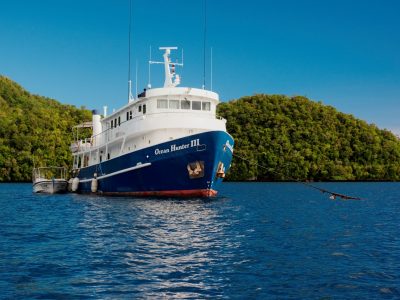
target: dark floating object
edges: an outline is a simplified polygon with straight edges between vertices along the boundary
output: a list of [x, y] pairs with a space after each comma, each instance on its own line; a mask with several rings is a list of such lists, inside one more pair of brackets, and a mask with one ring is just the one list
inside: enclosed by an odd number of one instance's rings
[[[358, 197], [350, 196], [334, 192], [332, 192], [328, 190], [320, 188], [310, 184], [307, 182], [299, 181], [301, 180], [291, 179], [298, 183], [300, 183], [308, 187], [318, 190], [323, 193], [326, 193], [330, 194], [329, 199], [334, 200], [338, 197], [342, 199], [343, 200], [362, 200], [362, 199]], [[270, 169], [257, 163], [255, 163], [245, 158], [233, 153], [233, 157], [234, 156], [250, 163], [251, 164], [256, 165], [269, 171], [270, 171]]]
[[323, 193], [326, 193], [330, 194], [329, 199], [334, 200], [338, 197], [342, 199], [343, 200], [362, 200], [361, 198], [357, 197], [350, 196], [329, 191], [325, 189], [320, 188], [310, 184], [309, 183], [296, 180], [296, 182], [301, 183], [307, 186], [315, 189], [318, 190]]

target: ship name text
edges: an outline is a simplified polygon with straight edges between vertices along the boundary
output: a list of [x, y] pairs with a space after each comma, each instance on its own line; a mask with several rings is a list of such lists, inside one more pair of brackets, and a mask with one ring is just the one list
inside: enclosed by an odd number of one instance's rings
[[182, 144], [181, 145], [173, 144], [168, 148], [161, 149], [157, 148], [154, 150], [154, 154], [157, 155], [164, 154], [172, 152], [179, 151], [193, 147], [199, 146], [200, 144], [199, 139], [193, 139], [195, 140], [191, 140], [190, 143]]

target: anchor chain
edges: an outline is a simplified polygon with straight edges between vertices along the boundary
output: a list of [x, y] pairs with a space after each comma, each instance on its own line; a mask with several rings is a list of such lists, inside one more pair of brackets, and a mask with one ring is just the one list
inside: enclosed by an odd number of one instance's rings
[[[327, 190], [316, 186], [309, 183], [310, 182], [305, 182], [294, 178], [290, 178], [290, 180], [295, 181], [293, 182], [299, 183], [310, 188], [316, 189], [317, 190], [323, 193], [326, 193], [330, 195], [329, 199], [334, 200], [338, 197], [342, 199], [343, 200], [362, 200], [362, 198], [338, 193]], [[240, 156], [236, 154], [233, 154], [233, 156], [248, 162], [249, 163], [255, 165], [268, 171], [270, 172], [272, 171], [268, 168], [257, 163], [250, 161], [250, 160]]]

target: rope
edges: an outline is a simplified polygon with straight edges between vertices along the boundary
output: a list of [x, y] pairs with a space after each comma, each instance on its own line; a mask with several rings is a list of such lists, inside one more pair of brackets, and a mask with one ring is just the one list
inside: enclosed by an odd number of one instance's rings
[[[362, 200], [361, 198], [342, 194], [334, 192], [318, 187], [307, 182], [301, 181], [297, 179], [292, 178], [289, 180], [292, 180], [297, 183], [299, 183], [310, 188], [312, 188], [324, 193], [330, 194], [330, 199], [335, 200], [337, 196], [338, 197], [344, 200]], [[255, 162], [250, 161], [250, 160], [235, 154], [232, 155], [234, 156], [248, 162], [261, 168], [265, 169], [270, 172], [272, 171], [270, 169]]]

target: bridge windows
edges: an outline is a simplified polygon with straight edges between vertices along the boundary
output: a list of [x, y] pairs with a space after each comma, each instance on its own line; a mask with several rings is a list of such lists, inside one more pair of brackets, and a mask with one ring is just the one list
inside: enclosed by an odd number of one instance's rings
[[201, 110], [201, 101], [192, 101], [192, 110]]
[[211, 103], [207, 101], [203, 101], [202, 104], [202, 110], [205, 111], [210, 111], [211, 109]]
[[191, 104], [189, 100], [181, 100], [181, 109], [184, 109], [189, 110], [191, 106], [190, 104]]
[[162, 109], [167, 109], [168, 107], [168, 100], [164, 99], [157, 99], [157, 108]]
[[179, 100], [169, 100], [169, 108], [172, 109], [179, 109]]
[[[165, 99], [157, 99], [157, 109], [181, 109], [186, 110], [207, 111], [211, 111], [211, 102], [209, 101], [191, 101], [186, 99], [182, 100], [177, 100], [173, 99], [169, 100]], [[139, 107], [139, 113], [141, 110], [140, 105]]]

